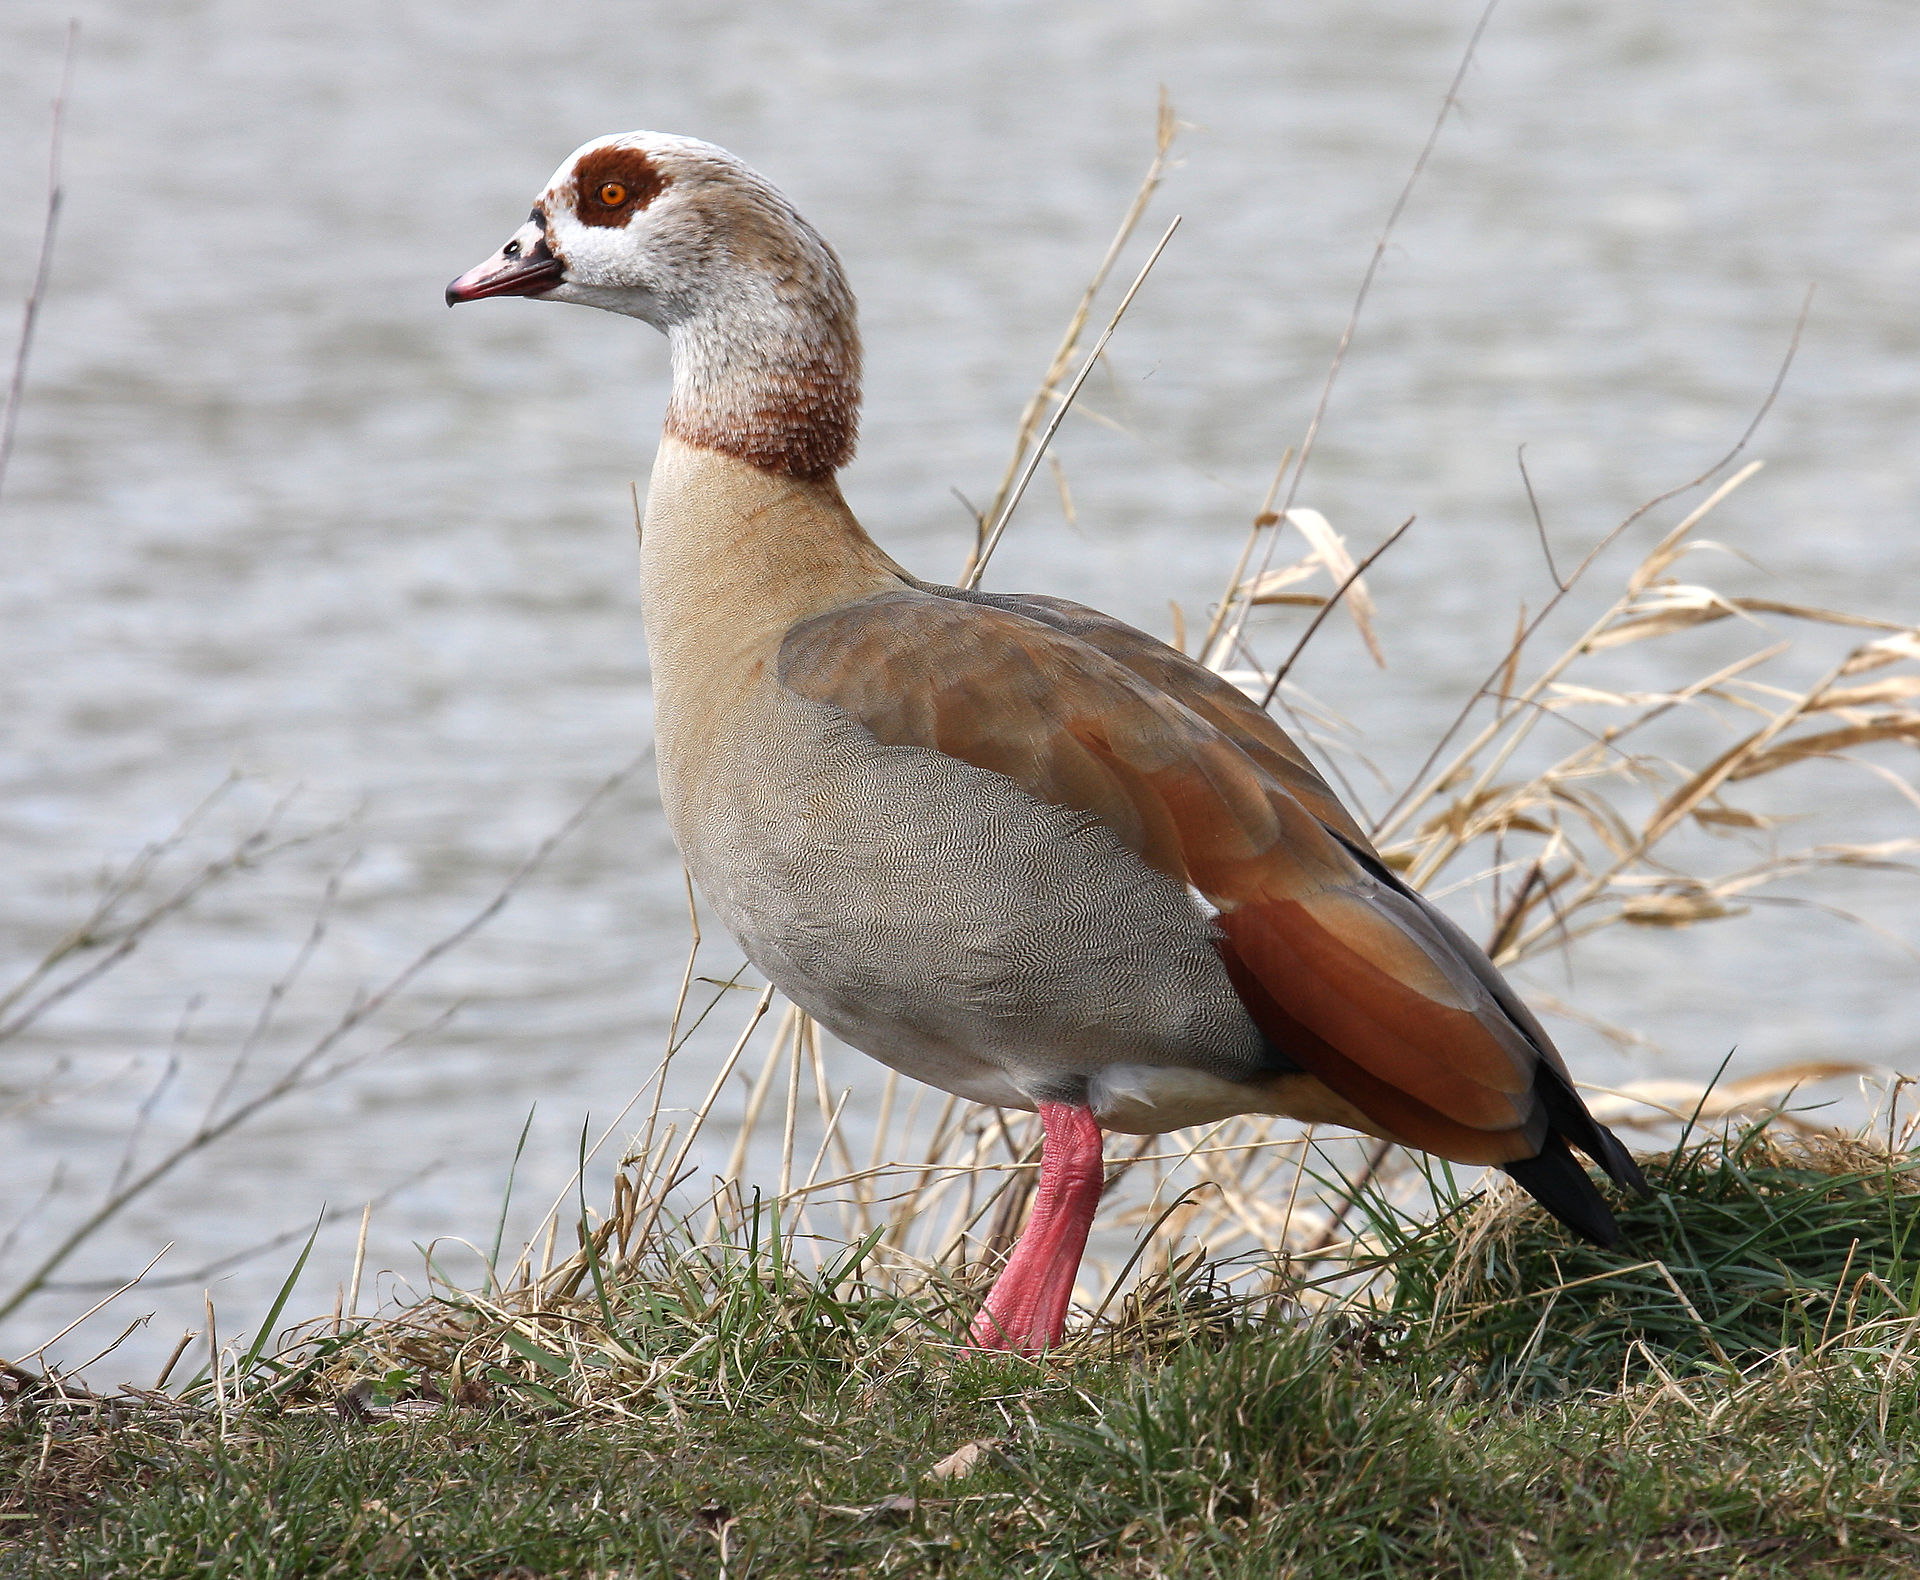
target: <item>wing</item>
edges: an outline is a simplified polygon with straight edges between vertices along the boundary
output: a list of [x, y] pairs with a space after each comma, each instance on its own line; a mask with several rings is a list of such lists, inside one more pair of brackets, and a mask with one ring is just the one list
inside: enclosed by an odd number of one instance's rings
[[1192, 658], [1111, 616], [1068, 600], [1039, 595], [992, 594], [922, 584], [928, 592], [1026, 615], [1091, 645], [1165, 695], [1176, 699], [1215, 727], [1272, 776], [1323, 824], [1356, 848], [1374, 855], [1370, 840], [1300, 748], [1277, 723], [1238, 688]]
[[796, 624], [780, 648], [779, 677], [794, 692], [844, 710], [886, 744], [930, 747], [1011, 778], [1036, 797], [1095, 816], [1152, 867], [1201, 892], [1217, 909], [1223, 959], [1250, 1016], [1281, 1051], [1359, 1109], [1389, 1137], [1460, 1161], [1528, 1167], [1571, 1140], [1614, 1172], [1626, 1154], [1584, 1112], [1550, 1043], [1474, 944], [1390, 873], [1295, 745], [1231, 686], [1141, 634], [1071, 604], [955, 595], [925, 587], [888, 592]]

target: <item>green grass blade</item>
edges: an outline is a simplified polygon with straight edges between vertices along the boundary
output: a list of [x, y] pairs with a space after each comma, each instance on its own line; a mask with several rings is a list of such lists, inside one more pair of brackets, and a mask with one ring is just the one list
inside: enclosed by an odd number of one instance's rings
[[303, 1271], [325, 1217], [324, 1205], [291, 1271], [282, 1284], [239, 1369], [238, 1376], [243, 1383], [258, 1362], [297, 1282]]
[[570, 1379], [574, 1369], [568, 1359], [549, 1350], [529, 1339], [512, 1326], [501, 1330], [499, 1337], [508, 1348], [549, 1373], [558, 1377]]
[[499, 1288], [497, 1268], [517, 1171], [537, 1108], [536, 1103], [531, 1105], [518, 1139], [510, 1165], [493, 1239], [487, 1262], [485, 1292], [491, 1297]]

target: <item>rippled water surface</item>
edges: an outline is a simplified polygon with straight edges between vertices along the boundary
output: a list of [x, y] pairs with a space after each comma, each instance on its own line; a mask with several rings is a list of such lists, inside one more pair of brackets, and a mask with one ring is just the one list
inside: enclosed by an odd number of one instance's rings
[[[327, 928], [235, 1088], [243, 1096], [405, 963], [487, 903], [530, 850], [646, 742], [648, 709], [631, 524], [664, 394], [664, 349], [641, 324], [523, 301], [444, 310], [442, 284], [499, 245], [562, 156], [592, 135], [644, 125], [718, 140], [773, 175], [841, 252], [864, 304], [870, 405], [848, 495], [886, 546], [928, 575], [958, 567], [968, 524], [952, 493], [990, 494], [1019, 408], [1146, 161], [1159, 84], [1193, 125], [1157, 212], [1186, 222], [1058, 445], [1075, 519], [1044, 475], [989, 584], [1071, 594], [1165, 633], [1172, 599], [1196, 619], [1218, 587], [1280, 452], [1303, 429], [1366, 259], [1454, 68], [1476, 7], [1416, 0], [1274, 3], [577, 5], [86, 1], [67, 147], [68, 203], [0, 522], [0, 957], [11, 981], [85, 913], [101, 878], [239, 774], [162, 872], [162, 893], [269, 815], [301, 843], [207, 894], [0, 1056], [4, 1223], [39, 1205], [0, 1269], [4, 1287], [82, 1213], [115, 1171], [136, 1110], [169, 1065], [141, 1156], [157, 1156], [201, 1111], [324, 907]], [[1387, 258], [1300, 496], [1362, 545], [1420, 517], [1373, 577], [1390, 668], [1373, 670], [1346, 629], [1330, 629], [1298, 678], [1353, 723], [1389, 782], [1406, 775], [1546, 583], [1514, 457], [1521, 444], [1562, 556], [1732, 445], [1773, 381], [1808, 287], [1817, 288], [1796, 364], [1752, 451], [1769, 465], [1716, 516], [1711, 535], [1747, 557], [1700, 567], [1753, 591], [1912, 620], [1920, 603], [1920, 43], [1908, 4], [1507, 0]], [[214, 1290], [237, 1323], [256, 1319], [290, 1252], [219, 1270], [220, 1259], [333, 1206], [305, 1306], [330, 1301], [363, 1202], [376, 1196], [371, 1266], [417, 1269], [416, 1240], [489, 1237], [509, 1156], [531, 1105], [524, 1201], [562, 1185], [584, 1115], [611, 1121], [658, 1049], [686, 949], [683, 887], [644, 767], [467, 943], [436, 963], [374, 1028], [409, 1045], [237, 1132], [147, 1196], [62, 1276], [83, 1283], [131, 1271], [171, 1240], [157, 1326], [122, 1353], [138, 1377]], [[1820, 1054], [1912, 1065], [1916, 890], [1866, 881], [1795, 892], [1869, 913], [1879, 933], [1800, 907], [1688, 932], [1613, 934], [1528, 985], [1645, 1032], [1657, 1047], [1629, 1056], [1569, 1023], [1565, 1041], [1582, 1072], [1607, 1081]], [[70, 3], [18, 0], [0, 16], [0, 293], [25, 293], [38, 229], [46, 115]], [[1832, 839], [1913, 832], [1884, 784], [1828, 781]], [[0, 1326], [0, 1351], [18, 1353], [91, 1298], [66, 1288]], [[736, 957], [711, 939], [704, 969], [724, 978]]]

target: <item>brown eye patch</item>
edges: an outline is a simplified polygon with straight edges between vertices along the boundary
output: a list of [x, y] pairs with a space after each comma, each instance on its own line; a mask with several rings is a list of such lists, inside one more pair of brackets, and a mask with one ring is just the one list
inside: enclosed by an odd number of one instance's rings
[[642, 150], [617, 146], [599, 149], [583, 157], [576, 166], [571, 181], [572, 206], [579, 221], [590, 226], [623, 227], [632, 214], [647, 207], [670, 182]]

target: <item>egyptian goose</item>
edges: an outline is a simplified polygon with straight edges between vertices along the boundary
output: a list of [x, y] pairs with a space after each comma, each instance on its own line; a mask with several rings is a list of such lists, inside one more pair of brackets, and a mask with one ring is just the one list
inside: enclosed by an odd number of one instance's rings
[[1346, 1127], [1462, 1162], [1500, 1166], [1572, 1228], [1605, 1245], [1619, 1230], [1571, 1144], [1623, 1185], [1645, 1187], [1625, 1148], [1588, 1114], [1548, 1036], [1474, 942], [1394, 874], [1293, 741], [1237, 689], [1183, 654], [1101, 613], [1057, 598], [990, 594], [919, 581], [879, 548], [848, 509], [834, 478], [854, 453], [861, 367], [854, 301], [834, 252], [767, 181], [718, 146], [643, 131], [591, 141], [565, 162], [501, 252], [449, 285], [449, 304], [506, 295], [579, 303], [642, 319], [668, 335], [673, 383], [642, 525], [643, 593], [663, 805], [693, 878], [755, 967], [841, 1039], [904, 1073], [979, 1103], [1039, 1112], [1045, 1132], [1031, 1218], [970, 1332], [975, 1346], [1034, 1353], [1058, 1342], [1103, 1179], [1102, 1129], [1147, 1135], [1252, 1112]]

